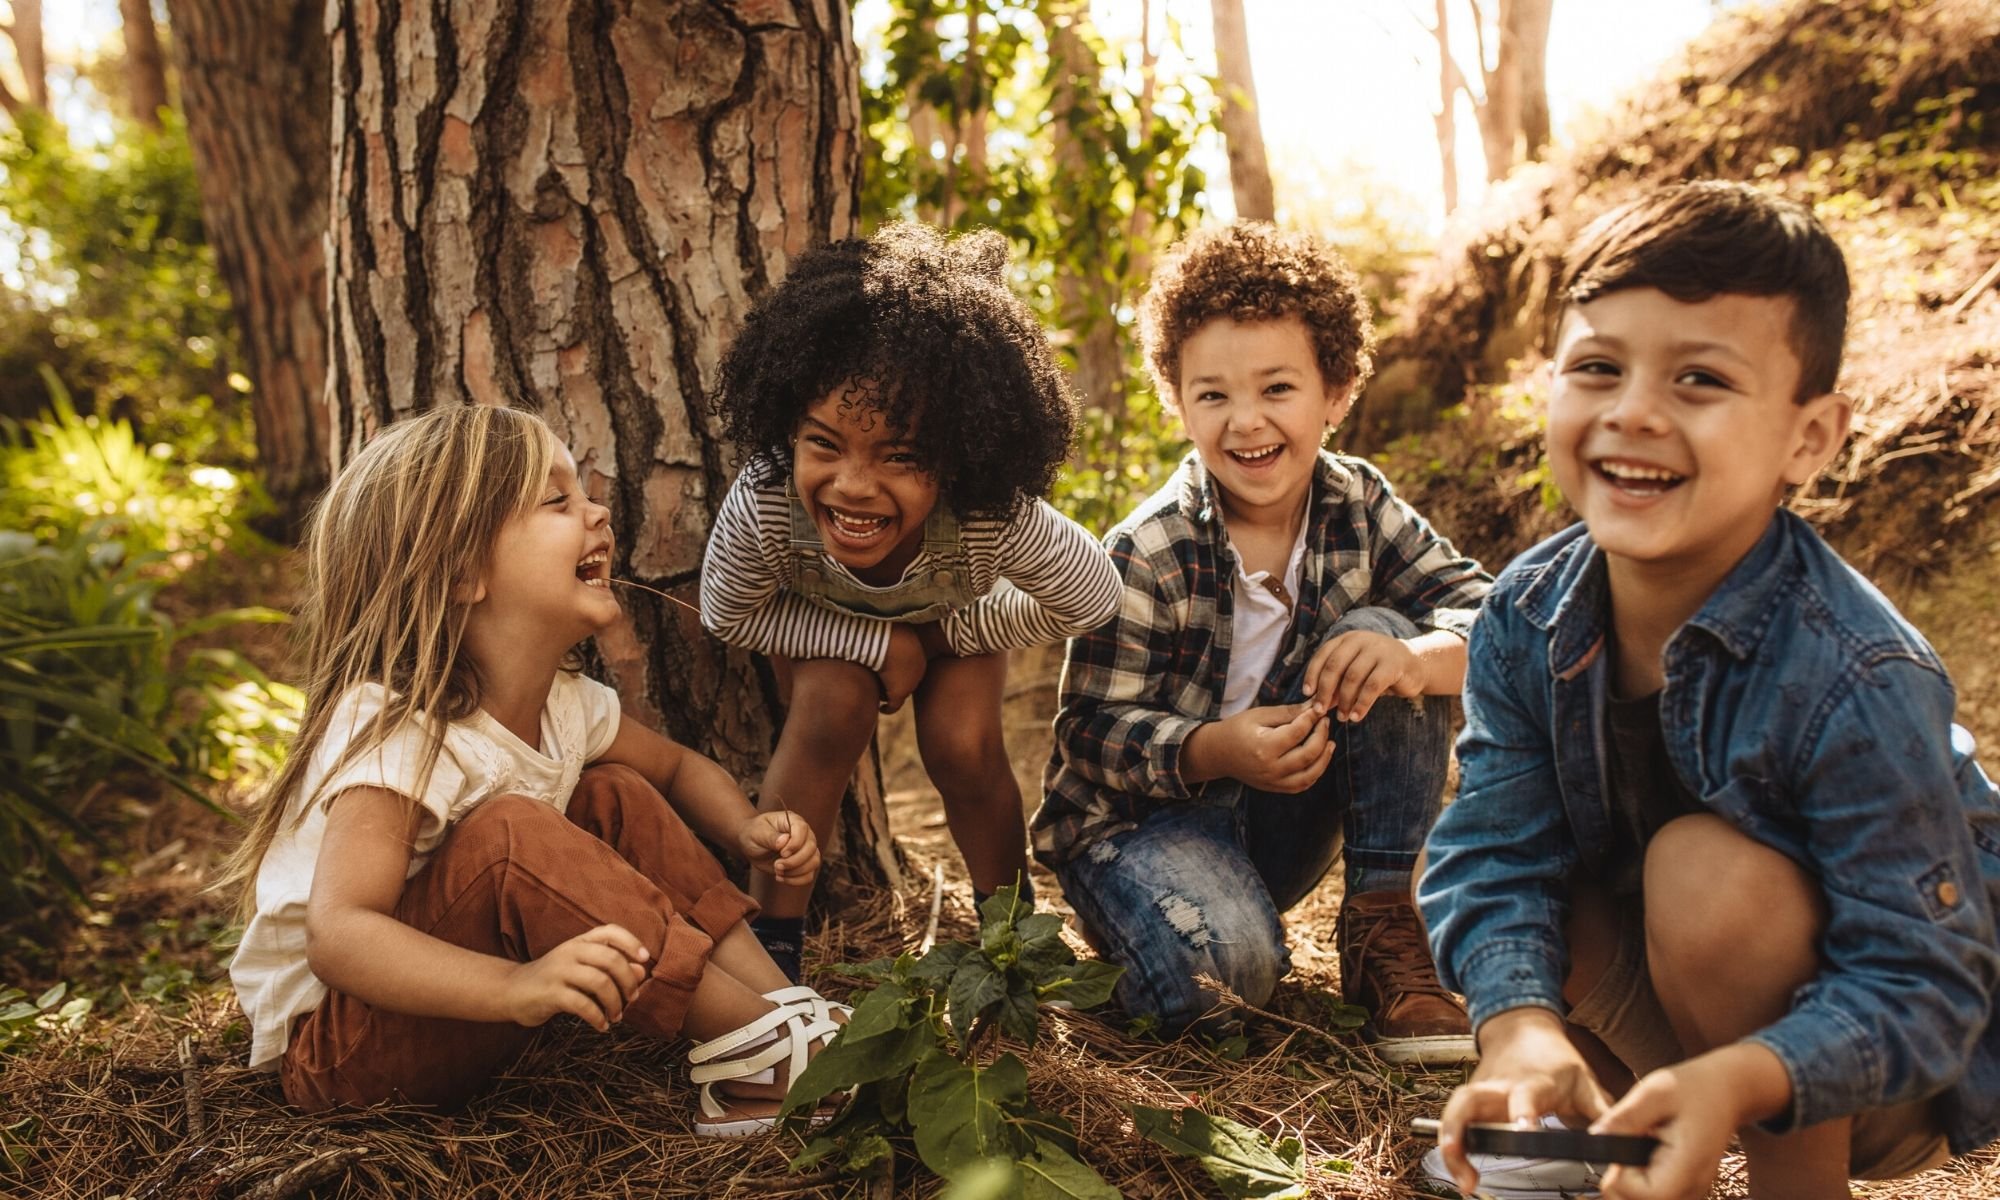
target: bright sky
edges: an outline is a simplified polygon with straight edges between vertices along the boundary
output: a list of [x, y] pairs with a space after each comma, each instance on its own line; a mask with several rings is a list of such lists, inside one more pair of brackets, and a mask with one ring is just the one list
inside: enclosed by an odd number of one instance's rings
[[[1367, 191], [1414, 223], [1434, 232], [1443, 220], [1440, 163], [1432, 121], [1438, 86], [1437, 50], [1429, 29], [1434, 0], [1244, 0], [1263, 127], [1282, 208], [1315, 203], [1343, 203], [1342, 191]], [[1554, 0], [1547, 69], [1552, 117], [1558, 136], [1588, 110], [1601, 110], [1672, 58], [1712, 19], [1718, 0]], [[1211, 15], [1206, 0], [1153, 0], [1154, 43], [1160, 47], [1166, 20], [1176, 21], [1195, 72], [1214, 71]], [[1476, 121], [1468, 102], [1460, 98], [1457, 124], [1461, 203], [1475, 203], [1485, 187]], [[1096, 27], [1114, 44], [1136, 39], [1142, 11], [1140, 0], [1091, 0]], [[1469, 75], [1477, 72], [1467, 0], [1450, 0], [1456, 54]], [[855, 8], [856, 31], [866, 47], [886, 22], [886, 0], [859, 0]], [[1209, 172], [1219, 183], [1227, 175], [1219, 146]], [[1213, 201], [1224, 215], [1234, 208], [1224, 187]]]

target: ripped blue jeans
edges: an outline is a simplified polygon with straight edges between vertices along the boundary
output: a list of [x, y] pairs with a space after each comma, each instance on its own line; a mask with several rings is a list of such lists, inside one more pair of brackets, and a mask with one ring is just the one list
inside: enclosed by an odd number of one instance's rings
[[[1212, 975], [1251, 1005], [1265, 1004], [1291, 965], [1281, 916], [1313, 890], [1344, 849], [1347, 894], [1386, 890], [1408, 892], [1417, 855], [1440, 811], [1450, 749], [1450, 704], [1446, 696], [1414, 701], [1386, 695], [1355, 725], [1335, 724], [1336, 754], [1317, 784], [1294, 796], [1245, 789], [1237, 804], [1174, 803], [1156, 808], [1136, 827], [1101, 840], [1056, 871], [1066, 897], [1101, 956], [1126, 968], [1114, 997], [1130, 1015], [1156, 1017], [1161, 1033], [1176, 1034], [1215, 1007], [1216, 996], [1196, 984], [1196, 975]], [[1365, 628], [1407, 638], [1418, 630], [1398, 613], [1373, 608], [1350, 611], [1335, 628]], [[1219, 1013], [1218, 1030], [1227, 1028], [1228, 1015]]]

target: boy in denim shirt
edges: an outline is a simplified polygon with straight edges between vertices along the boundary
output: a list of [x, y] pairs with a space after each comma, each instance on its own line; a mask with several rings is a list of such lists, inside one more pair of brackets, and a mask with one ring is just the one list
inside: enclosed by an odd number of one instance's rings
[[[1117, 994], [1124, 1007], [1173, 1033], [1210, 1013], [1218, 998], [1196, 981], [1211, 975], [1253, 1005], [1264, 1004], [1289, 965], [1281, 914], [1315, 887], [1345, 846], [1347, 891], [1337, 934], [1346, 997], [1368, 1007], [1381, 1053], [1408, 1061], [1464, 1060], [1472, 1048], [1462, 1006], [1439, 985], [1408, 890], [1418, 851], [1440, 805], [1449, 751], [1449, 703], [1464, 676], [1464, 634], [1491, 580], [1399, 499], [1371, 465], [1321, 448], [1368, 373], [1371, 321], [1353, 272], [1321, 241], [1251, 222], [1193, 233], [1161, 264], [1141, 309], [1145, 351], [1159, 387], [1195, 446], [1174, 477], [1106, 536], [1125, 594], [1113, 621], [1070, 642], [1044, 804], [1032, 824], [1037, 856], [1054, 870], [1090, 941], [1126, 969]], [[1203, 1027], [1226, 1032], [1236, 1018], [1217, 1013]]]
[[1605, 1197], [1705, 1198], [1730, 1138], [1740, 1137], [1757, 1200], [1849, 1197], [1848, 1178], [1899, 1178], [1991, 1141], [2000, 1129], [2000, 1030], [1992, 1015], [2000, 968], [1994, 914], [2000, 891], [2000, 800], [1953, 719], [1954, 690], [1933, 650], [1879, 593], [1780, 502], [1833, 458], [1848, 429], [1850, 402], [1834, 391], [1849, 287], [1841, 252], [1806, 209], [1738, 185], [1707, 182], [1665, 188], [1609, 213], [1585, 231], [1566, 268], [1547, 431], [1549, 465], [1584, 522], [1531, 550], [1503, 572], [1471, 635], [1459, 793], [1431, 835], [1419, 897], [1445, 981], [1466, 995], [1482, 1052], [1478, 1071], [1449, 1101], [1429, 1174], [1509, 1196], [1558, 1195], [1525, 1182], [1546, 1164], [1466, 1159], [1464, 1123], [1576, 1116], [1600, 1132], [1652, 1133], [1663, 1142], [1647, 1168], [1615, 1167], [1600, 1180]]

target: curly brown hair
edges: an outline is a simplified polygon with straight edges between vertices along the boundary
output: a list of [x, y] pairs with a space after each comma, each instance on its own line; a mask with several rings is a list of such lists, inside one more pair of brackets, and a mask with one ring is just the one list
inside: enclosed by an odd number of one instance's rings
[[1361, 385], [1372, 371], [1373, 322], [1356, 274], [1329, 243], [1307, 232], [1281, 231], [1265, 221], [1243, 221], [1194, 231], [1176, 244], [1162, 260], [1140, 305], [1140, 329], [1145, 357], [1161, 396], [1177, 401], [1181, 351], [1188, 338], [1209, 321], [1223, 316], [1246, 323], [1297, 316], [1309, 334], [1320, 370], [1328, 386]]

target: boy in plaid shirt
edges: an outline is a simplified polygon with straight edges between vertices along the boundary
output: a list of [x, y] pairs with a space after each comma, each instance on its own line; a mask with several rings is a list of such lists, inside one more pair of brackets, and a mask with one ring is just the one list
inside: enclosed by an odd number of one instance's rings
[[1144, 348], [1157, 384], [1195, 445], [1173, 478], [1105, 538], [1125, 585], [1118, 615], [1069, 647], [1045, 799], [1032, 824], [1037, 857], [1055, 872], [1088, 937], [1104, 956], [1126, 967], [1118, 1000], [1173, 1033], [1206, 1016], [1220, 1030], [1231, 1022], [1195, 977], [1209, 974], [1253, 1006], [1265, 1003], [1290, 965], [1281, 915], [1313, 889], [1345, 847], [1346, 892], [1337, 934], [1345, 999], [1368, 1007], [1377, 1048], [1397, 1061], [1440, 1062], [1472, 1056], [1464, 1008], [1440, 986], [1410, 898], [1411, 870], [1440, 806], [1449, 752], [1449, 705], [1425, 697], [1457, 694], [1465, 672], [1465, 635], [1492, 580], [1399, 499], [1372, 465], [1321, 448], [1370, 370], [1371, 318], [1353, 273], [1323, 241], [1256, 222], [1193, 233], [1164, 260], [1141, 307]]

